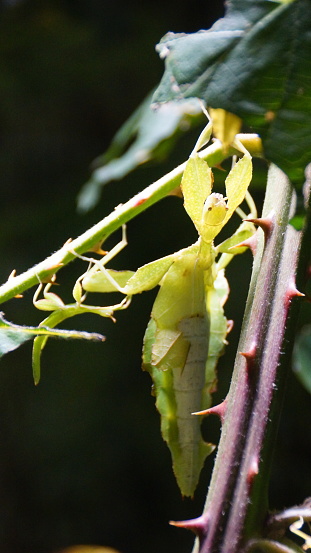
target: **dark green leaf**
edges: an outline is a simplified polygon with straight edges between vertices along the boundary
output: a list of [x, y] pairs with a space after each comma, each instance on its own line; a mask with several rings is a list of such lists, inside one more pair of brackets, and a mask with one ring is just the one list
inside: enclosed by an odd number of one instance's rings
[[293, 181], [302, 181], [304, 168], [311, 158], [311, 9], [310, 0], [296, 0], [284, 3], [267, 0], [234, 0], [228, 2], [226, 15], [209, 30], [187, 35], [168, 33], [158, 45], [160, 56], [165, 58], [166, 68], [163, 78], [154, 96], [154, 102], [159, 103], [182, 98], [199, 97], [212, 107], [225, 109], [237, 115], [262, 136], [266, 157], [285, 171]]
[[297, 338], [295, 344], [293, 356], [293, 368], [295, 373], [300, 381], [308, 392], [311, 393], [311, 325], [306, 325], [302, 330], [300, 334]]

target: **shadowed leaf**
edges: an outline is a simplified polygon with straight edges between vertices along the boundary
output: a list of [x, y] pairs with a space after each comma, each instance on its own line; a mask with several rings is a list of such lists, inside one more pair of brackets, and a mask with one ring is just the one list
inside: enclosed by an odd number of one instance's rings
[[225, 17], [216, 22], [212, 28], [188, 35], [168, 33], [157, 47], [161, 57], [165, 59], [166, 67], [164, 75], [154, 97], [155, 104], [183, 98], [199, 97], [213, 108], [222, 108], [237, 115], [261, 135], [267, 159], [272, 161], [283, 169], [293, 181], [300, 181], [303, 177], [303, 171], [311, 156], [310, 108], [311, 102], [311, 5], [309, 0], [296, 0], [286, 3], [267, 1], [233, 0], [228, 3]]

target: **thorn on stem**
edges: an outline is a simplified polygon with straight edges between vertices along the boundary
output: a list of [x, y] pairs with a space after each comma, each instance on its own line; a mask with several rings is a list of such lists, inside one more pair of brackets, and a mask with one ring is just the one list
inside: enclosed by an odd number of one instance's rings
[[263, 218], [254, 218], [250, 219], [250, 218], [245, 219], [245, 221], [248, 221], [253, 223], [261, 227], [264, 232], [265, 236], [266, 241], [267, 240], [271, 234], [275, 224], [274, 221], [274, 212], [271, 212], [267, 217]]
[[257, 248], [258, 239], [257, 232], [252, 235], [252, 236], [236, 245], [231, 247], [230, 250], [234, 250], [234, 249], [242, 247], [246, 247], [249, 248], [253, 256], [255, 256]]
[[[58, 269], [64, 266], [64, 263], [60, 262], [60, 263], [55, 264], [46, 268], [45, 271], [55, 271], [55, 269]], [[42, 282], [49, 282], [46, 280], [42, 279]], [[52, 276], [51, 279], [53, 276], [52, 274]]]
[[10, 274], [8, 278], [8, 281], [11, 280], [11, 279], [16, 277], [16, 269], [13, 269]]
[[253, 342], [248, 351], [244, 352], [240, 352], [240, 354], [248, 360], [254, 360], [256, 356], [256, 348], [257, 350], [256, 344], [257, 343]]
[[198, 538], [201, 539], [207, 534], [208, 528], [208, 520], [209, 518], [207, 513], [206, 513], [197, 518], [184, 521], [170, 521], [170, 525], [180, 528], [188, 529], [195, 533]]
[[286, 302], [290, 302], [294, 297], [305, 297], [305, 294], [297, 290], [294, 278], [293, 277], [290, 281], [288, 288], [286, 292], [285, 297]]
[[[9, 281], [16, 277], [16, 269], [13, 269], [8, 278], [8, 282]], [[23, 294], [17, 293], [19, 294], [17, 294], [13, 297], [17, 299], [23, 298]]]
[[220, 419], [221, 423], [223, 424], [227, 409], [227, 400], [226, 398], [223, 402], [208, 409], [201, 411], [192, 413], [192, 415], [217, 415]]
[[243, 352], [239, 352], [246, 360], [246, 368], [248, 372], [251, 372], [254, 366], [256, 355], [257, 347], [256, 342], [253, 342], [248, 350], [248, 351]]
[[87, 251], [94, 253], [104, 256], [107, 255], [108, 251], [104, 250], [101, 248], [102, 242], [101, 240], [100, 242], [98, 242], [91, 248]]

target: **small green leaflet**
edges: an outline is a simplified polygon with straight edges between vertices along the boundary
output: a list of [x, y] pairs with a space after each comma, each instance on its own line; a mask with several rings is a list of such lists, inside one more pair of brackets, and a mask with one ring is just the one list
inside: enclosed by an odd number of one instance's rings
[[104, 341], [105, 337], [98, 333], [92, 333], [81, 331], [48, 328], [44, 326], [33, 327], [29, 326], [20, 326], [7, 321], [4, 318], [3, 313], [0, 313], [0, 357], [16, 349], [25, 342], [32, 339], [36, 336], [57, 337], [67, 339], [83, 339], [95, 341]]
[[[38, 337], [45, 342], [49, 337], [53, 337], [69, 339], [80, 339], [96, 341], [103, 341], [106, 339], [103, 335], [96, 333], [90, 333], [81, 331], [57, 329], [50, 328], [43, 326], [34, 327], [17, 325], [9, 322], [4, 319], [3, 313], [0, 313], [0, 357], [16, 349], [27, 341]], [[38, 383], [40, 372], [40, 359], [41, 347], [40, 350], [40, 354], [37, 350], [36, 363], [34, 366], [34, 375], [35, 383]]]

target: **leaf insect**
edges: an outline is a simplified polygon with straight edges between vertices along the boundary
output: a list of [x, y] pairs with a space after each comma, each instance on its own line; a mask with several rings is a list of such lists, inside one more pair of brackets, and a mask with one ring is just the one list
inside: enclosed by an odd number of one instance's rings
[[211, 406], [211, 395], [216, 386], [216, 364], [226, 342], [228, 326], [223, 310], [228, 294], [228, 284], [224, 274], [224, 269], [233, 256], [231, 248], [255, 233], [252, 222], [244, 221], [230, 239], [215, 247], [213, 241], [245, 198], [254, 216], [254, 205], [247, 191], [252, 175], [252, 163], [250, 153], [236, 140], [232, 143], [244, 155], [232, 168], [225, 181], [226, 196], [212, 192], [213, 175], [209, 165], [198, 155], [198, 150], [209, 141], [212, 126], [210, 121], [200, 136], [186, 165], [181, 184], [185, 209], [192, 220], [199, 234], [198, 240], [191, 246], [140, 267], [135, 273], [106, 269], [106, 260], [91, 259], [93, 266], [78, 280], [85, 292], [106, 292], [118, 290], [128, 297], [159, 285], [160, 289], [153, 306], [151, 318], [145, 333], [143, 349], [143, 368], [149, 372], [153, 381], [157, 408], [160, 414], [162, 435], [171, 452], [174, 471], [182, 496], [193, 496], [205, 459], [214, 449], [214, 445], [204, 442], [201, 435], [201, 416], [193, 416], [192, 413], [205, 410]]

